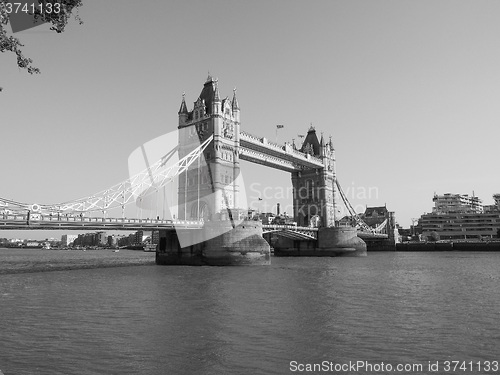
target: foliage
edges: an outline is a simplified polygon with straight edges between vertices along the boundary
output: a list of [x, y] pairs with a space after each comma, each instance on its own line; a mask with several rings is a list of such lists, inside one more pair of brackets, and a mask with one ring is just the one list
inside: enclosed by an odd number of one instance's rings
[[440, 237], [438, 233], [434, 231], [430, 233], [428, 237], [428, 241], [432, 241], [435, 242], [440, 240]]
[[[7, 35], [6, 27], [9, 23], [9, 18], [6, 5], [7, 1], [5, 0], [0, 0], [0, 52], [14, 52], [17, 56], [17, 64], [20, 68], [25, 69], [31, 74], [40, 73], [40, 70], [32, 65], [32, 59], [25, 56], [22, 51], [23, 44], [16, 37]], [[82, 0], [58, 0], [57, 2], [61, 4], [61, 12], [57, 13], [53, 12], [49, 14], [45, 12], [41, 13], [37, 8], [33, 17], [38, 18], [51, 24], [51, 29], [59, 33], [63, 32], [68, 21], [74, 11], [76, 11], [75, 19], [81, 24], [83, 23], [78, 14], [78, 9], [82, 4]], [[44, 0], [38, 0], [39, 4]]]

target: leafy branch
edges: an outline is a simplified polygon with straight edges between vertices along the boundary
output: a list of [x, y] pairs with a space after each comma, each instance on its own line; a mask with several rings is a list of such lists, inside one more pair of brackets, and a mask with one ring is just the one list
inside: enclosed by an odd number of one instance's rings
[[[26, 69], [31, 74], [36, 74], [41, 73], [39, 69], [33, 66], [33, 60], [25, 56], [21, 48], [25, 46], [15, 37], [7, 34], [6, 28], [9, 23], [9, 16], [7, 10], [7, 0], [0, 0], [0, 52], [12, 52], [16, 54], [17, 58], [17, 64], [19, 68]], [[63, 32], [73, 12], [77, 12], [74, 17], [81, 25], [83, 22], [78, 13], [78, 9], [82, 4], [82, 0], [59, 0], [56, 2], [60, 4], [60, 13], [53, 12], [49, 13], [45, 12], [41, 12], [39, 8], [35, 6], [34, 19], [40, 19], [52, 25], [50, 29], [59, 33]], [[37, 1], [43, 5], [47, 2], [43, 0]]]

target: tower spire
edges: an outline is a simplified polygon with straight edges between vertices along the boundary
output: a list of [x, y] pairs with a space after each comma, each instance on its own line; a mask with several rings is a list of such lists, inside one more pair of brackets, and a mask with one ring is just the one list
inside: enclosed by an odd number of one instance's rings
[[233, 89], [232, 107], [233, 111], [235, 110], [239, 110], [240, 109], [239, 106], [236, 96], [236, 88]]
[[220, 95], [218, 87], [218, 80], [214, 80], [214, 101], [220, 102]]
[[183, 92], [182, 96], [182, 100], [180, 108], [178, 114], [188, 114], [187, 105], [186, 107], [185, 98], [185, 92]]

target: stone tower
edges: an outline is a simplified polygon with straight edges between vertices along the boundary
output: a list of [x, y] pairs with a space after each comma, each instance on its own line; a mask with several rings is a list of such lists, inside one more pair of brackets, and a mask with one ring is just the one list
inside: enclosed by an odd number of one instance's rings
[[294, 217], [299, 226], [310, 226], [331, 227], [335, 226], [336, 217], [336, 205], [337, 197], [335, 183], [335, 152], [333, 148], [331, 138], [329, 143], [325, 143], [322, 135], [319, 141], [315, 129], [311, 126], [304, 141], [300, 151], [305, 153], [313, 157], [319, 158], [323, 164], [323, 168], [319, 169], [308, 169], [292, 173]]
[[198, 98], [194, 103], [193, 109], [189, 111], [186, 104], [184, 94], [179, 111], [179, 158], [182, 158], [213, 134], [214, 138], [204, 152], [204, 158], [192, 164], [187, 172], [179, 175], [178, 206], [178, 214], [180, 220], [199, 220], [232, 219], [232, 209], [237, 208], [239, 188], [237, 178], [240, 172], [239, 151], [240, 110], [234, 89], [231, 101], [228, 97], [221, 99], [218, 87], [218, 80], [209, 75]]

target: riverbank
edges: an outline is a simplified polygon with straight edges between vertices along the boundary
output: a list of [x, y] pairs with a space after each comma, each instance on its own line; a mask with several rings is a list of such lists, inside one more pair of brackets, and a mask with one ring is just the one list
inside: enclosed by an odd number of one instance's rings
[[155, 265], [155, 252], [146, 252], [134, 250], [122, 250], [115, 252], [112, 250], [62, 250], [28, 249], [0, 248], [0, 274], [40, 272], [80, 269], [150, 265]]
[[500, 252], [500, 241], [455, 241], [457, 242], [449, 241], [439, 241], [437, 242], [405, 242], [396, 244], [396, 251], [491, 251]]

